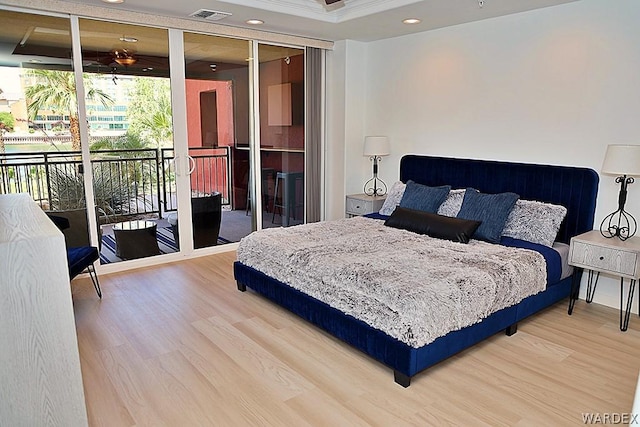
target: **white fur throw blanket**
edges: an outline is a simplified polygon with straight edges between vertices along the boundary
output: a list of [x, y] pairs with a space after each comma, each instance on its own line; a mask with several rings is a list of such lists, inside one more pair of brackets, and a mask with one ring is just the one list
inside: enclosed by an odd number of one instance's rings
[[417, 349], [450, 332], [477, 323], [492, 313], [517, 303], [526, 297], [544, 290], [546, 283], [546, 264], [543, 256], [534, 251], [507, 247], [474, 240], [464, 244], [437, 239], [385, 226], [383, 221], [359, 217], [284, 228], [265, 229], [243, 238], [236, 253], [239, 261], [354, 317]]

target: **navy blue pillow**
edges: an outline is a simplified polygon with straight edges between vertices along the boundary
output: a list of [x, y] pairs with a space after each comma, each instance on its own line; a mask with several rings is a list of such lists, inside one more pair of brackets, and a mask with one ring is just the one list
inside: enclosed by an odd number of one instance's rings
[[508, 217], [516, 202], [519, 198], [518, 194], [508, 192], [496, 194], [487, 194], [481, 193], [472, 188], [467, 188], [465, 194], [462, 205], [457, 217], [481, 222], [473, 237], [477, 239], [484, 240], [493, 243], [499, 243], [504, 226]]
[[410, 179], [406, 185], [404, 193], [399, 206], [405, 208], [434, 213], [436, 213], [439, 207], [447, 197], [451, 188], [450, 186], [431, 187], [416, 183]]

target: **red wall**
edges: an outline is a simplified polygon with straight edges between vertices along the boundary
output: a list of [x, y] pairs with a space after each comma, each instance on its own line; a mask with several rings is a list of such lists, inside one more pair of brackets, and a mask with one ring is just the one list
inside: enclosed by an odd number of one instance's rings
[[[204, 147], [201, 128], [200, 93], [215, 90], [217, 95], [216, 105], [217, 111], [218, 146], [234, 146], [233, 104], [232, 81], [212, 81], [187, 79], [186, 84], [186, 98], [188, 142], [188, 147]], [[191, 177], [191, 184], [192, 192], [203, 193], [209, 193], [213, 191], [218, 191], [222, 193], [225, 200], [229, 199], [226, 189], [227, 170], [218, 163], [215, 169], [204, 163], [204, 160], [196, 159], [197, 166]], [[205, 150], [192, 150], [190, 154], [194, 157], [222, 153], [222, 150], [213, 148]]]
[[[268, 106], [267, 93], [269, 86], [285, 83], [304, 83], [304, 55], [291, 56], [288, 65], [284, 59], [260, 63], [260, 133], [262, 147], [300, 150], [304, 149], [304, 124], [288, 126], [269, 126], [267, 110]], [[233, 111], [234, 111], [231, 81], [216, 81], [186, 80], [187, 98], [187, 116], [189, 147], [202, 146], [200, 114], [200, 92], [213, 90], [217, 91], [218, 127], [218, 142], [220, 146], [227, 145], [235, 147], [234, 123]], [[248, 184], [248, 150], [232, 148], [232, 175], [233, 209], [245, 209]], [[304, 171], [304, 153], [275, 152], [262, 150], [262, 168], [272, 168], [276, 171]], [[249, 96], [236, 96], [236, 111], [248, 111]], [[237, 122], [242, 129], [247, 127], [248, 123]], [[239, 95], [245, 88], [235, 88]], [[244, 145], [248, 141], [237, 141]], [[192, 187], [196, 179], [192, 178]], [[240, 116], [237, 120], [244, 120]]]
[[188, 79], [186, 82], [186, 87], [188, 142], [189, 147], [203, 147], [201, 129], [200, 93], [216, 90], [217, 95], [217, 112], [218, 146], [234, 146], [233, 106], [232, 81], [218, 81], [196, 80]]

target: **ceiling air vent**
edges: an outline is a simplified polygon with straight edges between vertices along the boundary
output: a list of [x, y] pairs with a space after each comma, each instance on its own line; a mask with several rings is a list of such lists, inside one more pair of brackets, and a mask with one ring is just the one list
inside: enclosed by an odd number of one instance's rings
[[200, 18], [210, 20], [220, 20], [232, 15], [231, 13], [211, 10], [201, 9], [189, 15], [191, 17]]

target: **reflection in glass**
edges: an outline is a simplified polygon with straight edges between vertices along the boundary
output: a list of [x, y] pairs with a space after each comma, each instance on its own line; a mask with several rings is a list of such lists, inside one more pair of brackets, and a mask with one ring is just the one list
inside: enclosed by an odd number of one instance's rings
[[[164, 154], [173, 151], [173, 130], [170, 86], [167, 30], [133, 25], [80, 19], [80, 33], [85, 91], [99, 96], [87, 96], [86, 108], [94, 188], [94, 198], [101, 242], [101, 263], [117, 262], [127, 259], [142, 258], [179, 250], [169, 223], [164, 216], [168, 206], [175, 201], [175, 190]], [[148, 224], [143, 229], [133, 225]]]
[[305, 127], [304, 122], [304, 50], [260, 44], [259, 49], [260, 66], [259, 70], [260, 110], [260, 133], [261, 165], [263, 180], [263, 193], [265, 213], [263, 217], [263, 228], [278, 226], [288, 226], [304, 223], [304, 201], [305, 197], [304, 176]]
[[[251, 219], [246, 208], [248, 184], [249, 158], [248, 154], [249, 130], [249, 71], [247, 59], [248, 41], [185, 32], [184, 40], [186, 80], [188, 146], [193, 168], [190, 181], [192, 198], [192, 219], [195, 248], [238, 241], [251, 232]], [[217, 234], [217, 239], [202, 237]]]

